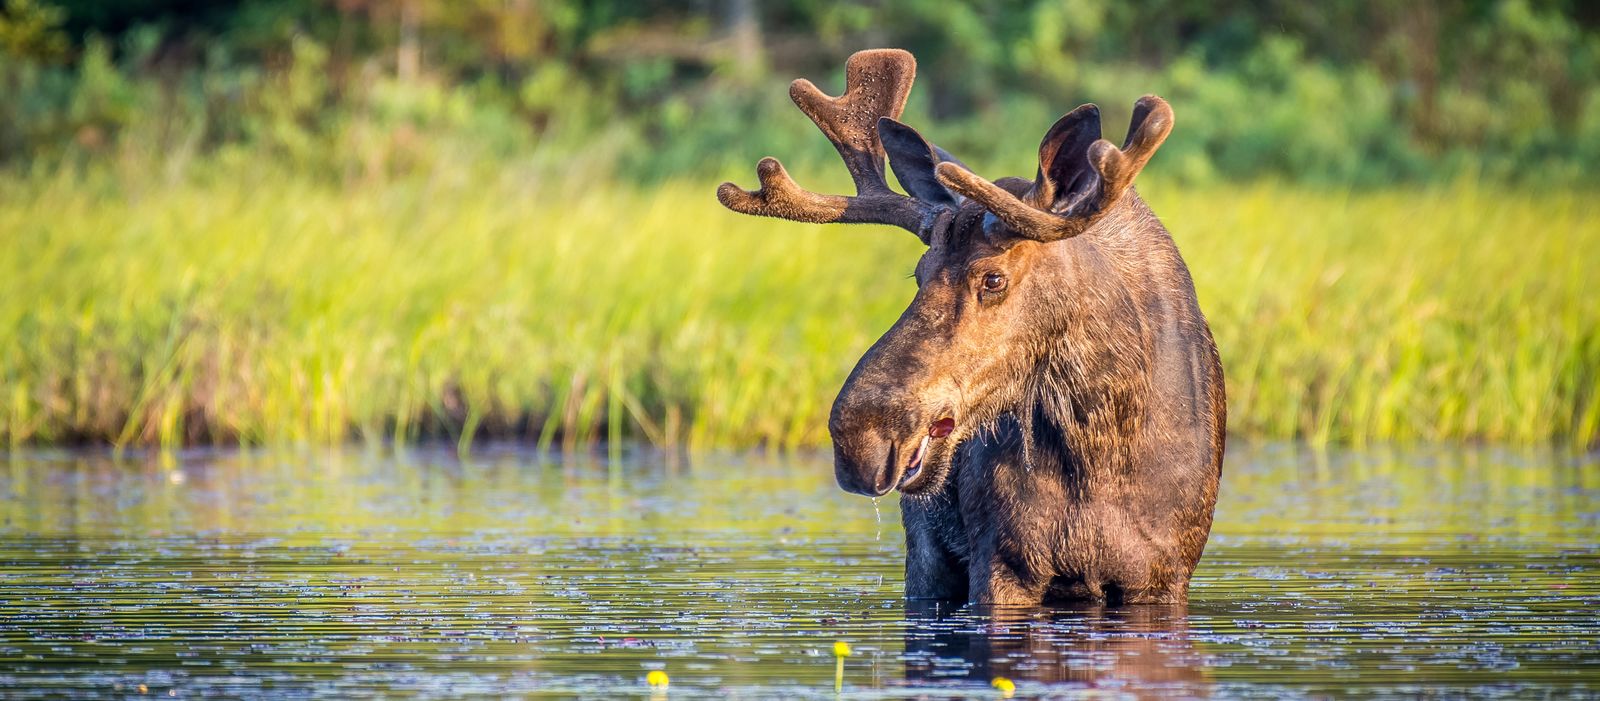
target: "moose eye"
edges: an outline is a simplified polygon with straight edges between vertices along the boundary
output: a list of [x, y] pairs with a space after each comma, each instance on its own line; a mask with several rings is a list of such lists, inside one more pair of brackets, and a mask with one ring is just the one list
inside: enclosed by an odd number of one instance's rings
[[1005, 289], [1007, 285], [1007, 280], [1005, 276], [999, 273], [992, 272], [984, 275], [982, 282], [983, 291], [992, 293], [1001, 291]]

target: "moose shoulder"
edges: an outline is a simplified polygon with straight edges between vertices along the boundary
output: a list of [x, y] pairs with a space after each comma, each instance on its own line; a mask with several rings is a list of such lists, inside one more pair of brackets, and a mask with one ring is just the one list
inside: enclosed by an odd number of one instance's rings
[[[1085, 104], [1060, 119], [1043, 136], [1036, 177], [986, 180], [896, 120], [911, 89], [916, 63], [904, 50], [857, 52], [847, 61], [845, 94], [831, 98], [803, 79], [791, 84], [791, 98], [833, 142], [855, 181], [856, 196], [814, 194], [799, 187], [774, 158], [759, 162], [760, 189], [750, 193], [726, 182], [717, 191], [722, 204], [738, 212], [800, 221], [893, 224], [914, 233], [929, 247], [916, 266], [917, 294], [899, 320], [860, 360], [834, 403], [830, 420], [838, 483], [849, 491], [874, 497], [899, 488], [907, 542], [906, 593], [911, 598], [965, 599], [984, 604], [1033, 604], [1047, 601], [1182, 602], [1210, 531], [1224, 447], [1225, 403], [1220, 361], [1186, 267], [1168, 233], [1131, 184], [1173, 127], [1171, 107], [1153, 95], [1138, 101], [1122, 148], [1102, 139], [1098, 108]], [[906, 195], [886, 184], [885, 155]]]

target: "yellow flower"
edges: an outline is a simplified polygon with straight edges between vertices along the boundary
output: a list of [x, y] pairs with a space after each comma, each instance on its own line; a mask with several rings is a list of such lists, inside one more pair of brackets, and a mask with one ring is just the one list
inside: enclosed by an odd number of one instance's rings
[[669, 677], [664, 671], [658, 670], [653, 670], [648, 673], [646, 679], [649, 686], [656, 687], [666, 687], [669, 683]]
[[852, 652], [851, 646], [846, 642], [842, 641], [834, 642], [833, 651], [836, 656], [841, 657], [851, 656]]
[[992, 687], [1002, 693], [1005, 698], [1010, 698], [1015, 691], [1015, 685], [1013, 681], [1004, 677], [995, 677], [991, 683]]

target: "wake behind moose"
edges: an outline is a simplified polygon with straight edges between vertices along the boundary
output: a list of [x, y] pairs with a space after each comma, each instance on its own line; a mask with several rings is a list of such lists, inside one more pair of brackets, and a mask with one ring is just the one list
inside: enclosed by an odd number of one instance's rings
[[[899, 121], [915, 75], [914, 57], [901, 50], [871, 50], [849, 57], [844, 95], [831, 98], [804, 78], [791, 83], [790, 97], [833, 143], [855, 182], [855, 196], [817, 194], [800, 188], [773, 157], [758, 163], [759, 190], [751, 192], [726, 182], [717, 190], [721, 203], [738, 212], [806, 222], [891, 224], [910, 231], [929, 247], [915, 267], [917, 293], [898, 321], [858, 362], [833, 405], [830, 420], [837, 481], [847, 491], [877, 497], [899, 488], [906, 540], [906, 596], [1008, 605], [1080, 600], [1117, 604], [1183, 602], [1209, 534], [1224, 452], [1225, 399], [1220, 359], [1187, 268], [1168, 232], [1131, 185], [1173, 127], [1173, 110], [1158, 96], [1140, 98], [1122, 148], [1102, 139], [1098, 107], [1085, 104], [1062, 117], [1044, 134], [1035, 178], [985, 179]], [[905, 193], [896, 193], [886, 181], [885, 157]]]

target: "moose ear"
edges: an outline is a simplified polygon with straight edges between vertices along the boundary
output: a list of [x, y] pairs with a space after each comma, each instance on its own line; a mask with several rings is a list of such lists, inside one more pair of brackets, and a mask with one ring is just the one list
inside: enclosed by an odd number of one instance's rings
[[944, 187], [935, 176], [935, 167], [938, 163], [948, 161], [960, 164], [946, 152], [929, 143], [914, 129], [891, 118], [883, 117], [878, 120], [878, 134], [896, 178], [908, 195], [926, 203], [940, 205], [954, 205], [958, 203], [956, 196]]
[[1020, 237], [1046, 243], [1081, 235], [1095, 225], [1130, 189], [1133, 181], [1173, 129], [1173, 113], [1169, 105], [1156, 95], [1145, 95], [1136, 103], [1128, 137], [1122, 150], [1100, 138], [1099, 113], [1095, 105], [1084, 105], [1065, 116], [1048, 131], [1041, 145], [1039, 171], [1033, 184], [1022, 196], [1000, 182], [990, 182], [954, 164], [937, 164], [937, 178], [950, 190], [975, 201], [1005, 223]]
[[1060, 213], [1068, 211], [1077, 203], [1085, 200], [1087, 195], [1096, 192], [1101, 184], [1099, 174], [1091, 165], [1089, 155], [1090, 146], [1101, 138], [1100, 112], [1095, 104], [1085, 104], [1066, 114], [1053, 125], [1043, 138], [1039, 152], [1039, 170], [1031, 197], [1034, 206], [1044, 210]]

